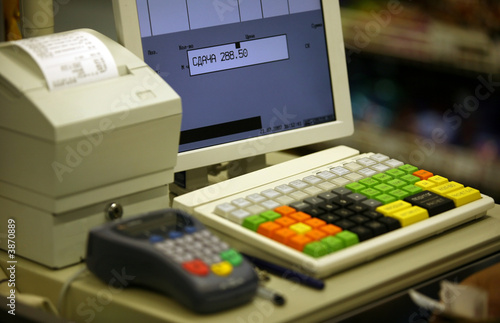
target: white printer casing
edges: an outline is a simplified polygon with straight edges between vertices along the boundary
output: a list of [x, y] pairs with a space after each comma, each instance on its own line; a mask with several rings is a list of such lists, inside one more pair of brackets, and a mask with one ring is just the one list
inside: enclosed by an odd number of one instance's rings
[[181, 121], [181, 99], [166, 82], [141, 60], [117, 43], [94, 31], [85, 29], [104, 43], [112, 55], [118, 68], [120, 76], [65, 89], [50, 91], [40, 68], [30, 56], [12, 43], [0, 43], [0, 248], [7, 250], [7, 224], [9, 219], [15, 219], [16, 254], [53, 268], [63, 267], [81, 261], [85, 253], [87, 235], [90, 228], [108, 221], [107, 213], [110, 203], [123, 207], [124, 217], [169, 206], [168, 183], [173, 182], [173, 169], [176, 163]]

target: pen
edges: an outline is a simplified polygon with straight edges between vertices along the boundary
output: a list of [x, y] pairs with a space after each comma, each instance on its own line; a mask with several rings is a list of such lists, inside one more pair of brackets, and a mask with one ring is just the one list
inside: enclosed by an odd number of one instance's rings
[[282, 295], [277, 293], [274, 291], [263, 286], [259, 286], [257, 290], [257, 296], [258, 296], [267, 300], [271, 301], [273, 304], [281, 306], [285, 304], [285, 299]]
[[245, 257], [256, 266], [269, 272], [278, 275], [283, 278], [296, 282], [300, 284], [320, 290], [324, 288], [324, 283], [323, 281], [309, 276], [295, 271], [275, 264], [269, 262], [255, 257], [244, 254]]

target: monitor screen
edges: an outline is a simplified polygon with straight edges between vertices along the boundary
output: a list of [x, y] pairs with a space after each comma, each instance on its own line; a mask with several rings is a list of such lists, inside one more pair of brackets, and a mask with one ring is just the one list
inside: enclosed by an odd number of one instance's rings
[[114, 8], [120, 41], [139, 56], [165, 80], [182, 98], [183, 113], [177, 171], [201, 167], [221, 162], [244, 158], [350, 135], [353, 129], [338, 1], [302, 0], [137, 0], [133, 6], [130, 1], [114, 0]]

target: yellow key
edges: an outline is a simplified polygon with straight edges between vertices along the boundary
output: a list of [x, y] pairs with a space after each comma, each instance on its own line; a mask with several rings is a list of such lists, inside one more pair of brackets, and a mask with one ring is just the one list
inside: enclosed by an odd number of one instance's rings
[[430, 181], [426, 180], [422, 180], [414, 184], [414, 185], [419, 187], [423, 190], [429, 190], [431, 188], [436, 186], [436, 184]]
[[458, 207], [469, 203], [479, 199], [481, 198], [481, 195], [479, 190], [470, 187], [466, 187], [452, 192], [446, 195], [445, 197], [447, 197], [453, 200], [454, 202], [456, 207]]
[[396, 219], [400, 222], [402, 227], [404, 227], [423, 220], [429, 218], [428, 211], [425, 209], [417, 206], [413, 206], [413, 207], [397, 212], [389, 216]]
[[223, 261], [221, 262], [212, 264], [211, 267], [211, 269], [213, 273], [219, 276], [225, 276], [229, 275], [232, 271], [233, 270], [233, 266], [227, 261]]
[[405, 201], [399, 200], [394, 202], [393, 202], [376, 208], [376, 211], [383, 214], [383, 215], [388, 216], [397, 212], [411, 207], [413, 205]]
[[463, 188], [464, 186], [461, 184], [453, 181], [431, 188], [430, 191], [440, 195], [444, 196], [452, 192]]
[[448, 182], [448, 179], [439, 175], [436, 175], [429, 178], [428, 177], [428, 181], [429, 181], [436, 184], [436, 185], [440, 185]]
[[294, 231], [298, 234], [304, 234], [311, 230], [312, 229], [311, 226], [307, 225], [303, 223], [299, 222], [300, 223], [295, 223], [288, 228]]

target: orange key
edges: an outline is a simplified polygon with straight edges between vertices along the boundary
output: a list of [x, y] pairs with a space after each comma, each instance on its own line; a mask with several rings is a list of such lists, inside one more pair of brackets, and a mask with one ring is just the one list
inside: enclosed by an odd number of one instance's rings
[[297, 221], [289, 217], [284, 217], [286, 216], [279, 218], [274, 221], [276, 223], [283, 227], [289, 227], [289, 226], [294, 224], [298, 222]]
[[328, 234], [329, 235], [336, 235], [336, 234], [341, 232], [342, 230], [343, 229], [339, 227], [332, 224], [328, 224], [318, 229]]
[[431, 177], [435, 175], [434, 174], [428, 171], [422, 169], [413, 173], [413, 175], [418, 177], [422, 180], [426, 180]]
[[296, 212], [297, 211], [293, 208], [285, 205], [278, 207], [273, 210], [283, 216], [287, 216], [291, 214]]
[[325, 225], [326, 225], [326, 222], [320, 219], [316, 218], [311, 218], [305, 221], [304, 222], [304, 223], [310, 226], [315, 229], [316, 229]]
[[287, 244], [288, 245], [293, 248], [297, 250], [301, 251], [304, 249], [305, 245], [313, 241], [312, 240], [312, 239], [304, 235], [297, 235], [291, 238], [290, 238]]
[[288, 228], [282, 228], [273, 232], [273, 233], [271, 236], [272, 239], [284, 244], [287, 244], [292, 237], [296, 236], [296, 233], [292, 230]]
[[325, 232], [317, 229], [313, 229], [313, 230], [308, 231], [305, 235], [315, 241], [325, 238], [328, 235]]
[[288, 216], [293, 219], [299, 222], [302, 222], [311, 218], [311, 216], [303, 212], [298, 212], [288, 215]]
[[281, 228], [282, 228], [282, 226], [274, 222], [270, 221], [268, 222], [267, 222], [260, 224], [257, 230], [258, 233], [268, 237], [271, 237], [272, 233], [277, 230]]

